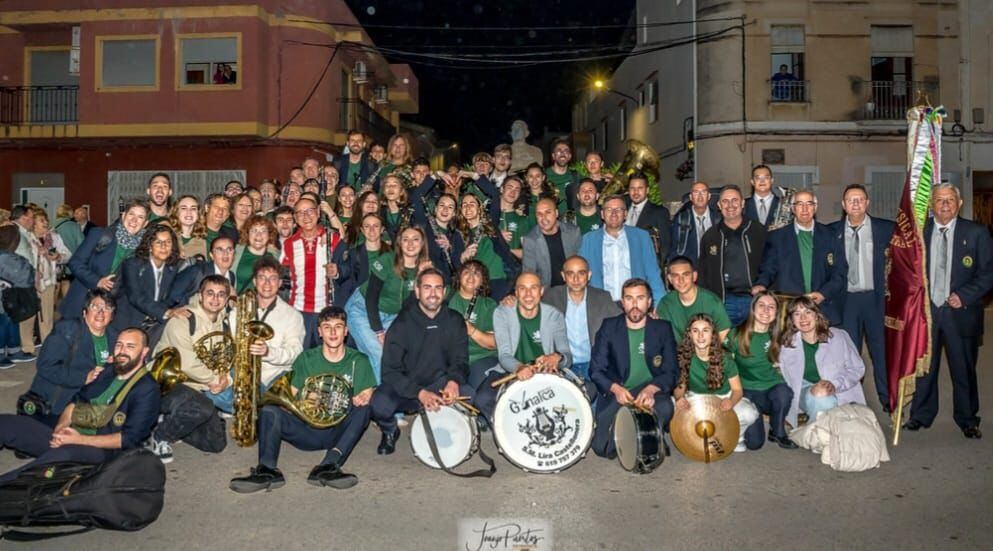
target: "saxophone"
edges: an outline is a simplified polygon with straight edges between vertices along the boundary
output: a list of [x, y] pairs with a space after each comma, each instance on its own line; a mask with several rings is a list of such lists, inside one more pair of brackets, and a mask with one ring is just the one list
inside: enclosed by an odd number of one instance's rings
[[273, 335], [273, 328], [266, 323], [256, 319], [258, 308], [256, 292], [250, 289], [245, 291], [238, 297], [237, 308], [237, 324], [235, 332], [235, 355], [233, 385], [234, 401], [234, 412], [232, 430], [232, 438], [242, 447], [249, 447], [257, 441], [257, 422], [260, 403], [261, 375], [261, 358], [250, 353], [249, 347], [258, 340], [270, 340]]
[[790, 224], [793, 220], [792, 206], [794, 197], [798, 191], [796, 188], [790, 188], [778, 187], [782, 195], [778, 209], [773, 219], [767, 219], [767, 227], [770, 232], [774, 230]]

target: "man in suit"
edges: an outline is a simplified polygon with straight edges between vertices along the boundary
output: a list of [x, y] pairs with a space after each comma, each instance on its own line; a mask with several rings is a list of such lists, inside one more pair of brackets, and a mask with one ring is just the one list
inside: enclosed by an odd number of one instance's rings
[[622, 294], [624, 314], [605, 320], [597, 335], [590, 367], [591, 377], [599, 393], [597, 404], [597, 423], [592, 445], [593, 450], [599, 457], [616, 458], [613, 433], [614, 417], [621, 406], [633, 405], [652, 410], [656, 415], [660, 432], [665, 431], [673, 415], [672, 391], [677, 383], [679, 369], [677, 363], [675, 342], [669, 322], [647, 317], [652, 308], [652, 299], [649, 286], [645, 280], [631, 279], [624, 283]]
[[333, 163], [339, 174], [339, 184], [351, 186], [357, 193], [369, 177], [375, 170], [365, 151], [366, 143], [364, 133], [358, 130], [354, 129], [348, 131], [346, 148], [339, 157]]
[[695, 264], [699, 257], [699, 245], [703, 235], [713, 226], [721, 222], [721, 215], [718, 209], [710, 203], [711, 194], [709, 186], [703, 182], [696, 182], [690, 187], [689, 202], [684, 205], [676, 215], [671, 231], [672, 235], [672, 243], [667, 258], [670, 259], [676, 256], [684, 256], [690, 258]]
[[608, 291], [613, 301], [620, 301], [622, 284], [630, 278], [639, 278], [647, 281], [652, 291], [654, 301], [659, 301], [665, 293], [651, 238], [645, 230], [625, 225], [627, 217], [626, 206], [623, 196], [616, 195], [605, 199], [602, 210], [604, 221], [604, 227], [584, 235], [579, 254], [589, 261], [591, 273], [590, 286]]
[[36, 372], [29, 391], [18, 400], [17, 412], [34, 417], [53, 428], [58, 417], [94, 371], [98, 374], [111, 359], [111, 354], [118, 332], [109, 325], [114, 317], [115, 303], [112, 293], [99, 289], [88, 291], [81, 319], [64, 319], [57, 322], [52, 332], [46, 339], [38, 357]]
[[562, 276], [566, 285], [550, 288], [545, 295], [545, 301], [564, 314], [570, 350], [573, 356], [572, 371], [585, 379], [589, 379], [589, 363], [596, 334], [604, 319], [620, 314], [620, 309], [607, 292], [597, 288], [589, 287], [591, 273], [587, 262], [582, 256], [572, 256], [564, 263]]
[[518, 276], [515, 286], [516, 304], [498, 306], [493, 315], [494, 334], [498, 355], [498, 367], [476, 391], [475, 404], [491, 423], [498, 390], [491, 387], [490, 381], [509, 373], [516, 373], [518, 380], [530, 379], [536, 372], [556, 372], [560, 369], [572, 367], [572, 358], [564, 316], [561, 312], [543, 301], [544, 289], [537, 274], [525, 272]]
[[546, 288], [565, 284], [561, 274], [565, 259], [578, 253], [582, 238], [579, 228], [573, 224], [559, 220], [559, 214], [555, 200], [550, 198], [542, 198], [536, 204], [536, 226], [521, 238], [523, 251], [522, 272], [530, 272], [538, 276], [542, 285]]
[[753, 168], [750, 182], [753, 190], [752, 196], [745, 201], [745, 218], [756, 221], [768, 227], [774, 221], [780, 205], [780, 199], [773, 191], [774, 180], [771, 169], [767, 165], [760, 164]]
[[170, 301], [174, 304], [184, 305], [188, 303], [192, 304], [191, 300], [195, 298], [201, 283], [204, 278], [210, 275], [217, 275], [224, 276], [231, 284], [233, 288], [236, 284], [236, 276], [232, 269], [234, 258], [235, 243], [226, 236], [219, 236], [211, 243], [208, 261], [191, 265], [180, 272], [175, 279], [170, 292]]
[[[90, 372], [83, 386], [61, 413], [54, 428], [46, 425], [33, 417], [12, 414], [0, 415], [0, 448], [12, 448], [37, 459], [0, 476], [0, 482], [11, 480], [25, 470], [42, 465], [64, 462], [99, 464], [110, 460], [121, 451], [140, 447], [147, 438], [158, 416], [160, 401], [159, 387], [144, 368], [144, 360], [148, 352], [147, 343], [141, 329], [131, 328], [121, 333], [114, 346], [112, 368]], [[110, 420], [101, 426], [81, 426], [74, 424], [73, 414], [76, 409], [92, 405], [107, 405], [124, 392], [116, 412]]]
[[664, 206], [651, 203], [648, 199], [648, 178], [644, 173], [636, 172], [629, 177], [627, 202], [628, 210], [626, 224], [646, 230], [653, 235], [653, 243], [656, 248], [656, 252], [661, 264], [668, 255], [671, 243], [671, 222], [668, 209]]
[[775, 230], [768, 235], [758, 276], [752, 290], [752, 295], [771, 288], [774, 292], [791, 295], [806, 295], [818, 304], [832, 326], [842, 322], [841, 311], [846, 290], [846, 276], [848, 269], [844, 252], [838, 240], [828, 227], [815, 221], [817, 200], [811, 191], [800, 191], [795, 194], [792, 208], [794, 215], [794, 223]]
[[930, 286], [932, 329], [932, 351], [930, 373], [917, 379], [910, 420], [903, 427], [913, 432], [930, 426], [938, 413], [938, 378], [942, 349], [946, 352], [953, 389], [953, 418], [967, 439], [981, 439], [976, 365], [979, 342], [983, 335], [983, 297], [993, 286], [993, 241], [986, 227], [958, 216], [963, 202], [958, 189], [950, 184], [943, 183], [933, 188], [932, 199], [933, 218], [925, 225], [924, 242], [927, 249], [928, 282]]
[[869, 199], [865, 187], [860, 184], [848, 185], [843, 194], [843, 206], [846, 216], [829, 226], [845, 253], [848, 267], [846, 297], [842, 307], [843, 312], [841, 326], [851, 337], [857, 349], [861, 350], [864, 335], [872, 362], [876, 391], [884, 411], [890, 412], [885, 353], [884, 317], [885, 309], [885, 256], [895, 225], [894, 221], [868, 216]]

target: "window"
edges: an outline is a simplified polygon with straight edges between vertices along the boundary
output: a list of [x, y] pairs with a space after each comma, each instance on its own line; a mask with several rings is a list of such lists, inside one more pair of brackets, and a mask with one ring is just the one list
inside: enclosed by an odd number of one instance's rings
[[200, 89], [235, 89], [240, 88], [239, 72], [241, 68], [240, 43], [240, 34], [230, 35], [206, 35], [178, 36], [179, 46], [177, 81], [180, 88], [189, 87]]
[[871, 77], [869, 99], [872, 107], [871, 118], [902, 119], [914, 100], [913, 96], [914, 88], [912, 69], [913, 65], [913, 28], [909, 26], [871, 26]]
[[623, 141], [627, 139], [626, 106], [622, 103], [619, 108], [619, 114], [618, 112], [619, 122], [619, 140]]
[[811, 191], [816, 193], [816, 187], [819, 183], [819, 171], [817, 166], [779, 165], [769, 165], [775, 181], [775, 185], [779, 187], [801, 189]]
[[772, 25], [770, 30], [772, 75], [770, 76], [771, 98], [773, 102], [802, 102], [807, 101], [806, 81], [804, 79], [804, 53], [805, 31], [803, 25]]
[[872, 166], [866, 167], [866, 186], [870, 203], [869, 211], [871, 215], [879, 216], [884, 218], [895, 219], [899, 206], [906, 177], [906, 167], [898, 165]]
[[609, 148], [608, 120], [605, 117], [601, 122], [602, 144], [602, 148], [605, 150]]
[[98, 91], [148, 91], [157, 90], [159, 86], [159, 38], [153, 34], [145, 36], [111, 36], [97, 37], [96, 87]]
[[649, 123], [655, 123], [658, 119], [658, 80], [656, 79], [649, 83], [647, 88], [649, 108], [648, 117]]
[[118, 212], [119, 205], [132, 198], [145, 197], [148, 180], [154, 173], [163, 172], [168, 174], [173, 184], [174, 198], [187, 194], [202, 198], [212, 193], [222, 190], [227, 182], [234, 180], [246, 182], [246, 170], [237, 168], [233, 168], [226, 170], [180, 171], [175, 170], [107, 171], [107, 211], [109, 220], [113, 220]]

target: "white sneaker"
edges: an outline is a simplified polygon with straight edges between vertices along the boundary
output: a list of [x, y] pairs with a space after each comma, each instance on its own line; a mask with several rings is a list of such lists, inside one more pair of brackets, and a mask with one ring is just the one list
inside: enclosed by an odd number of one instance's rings
[[401, 427], [406, 427], [409, 425], [409, 421], [405, 417], [401, 417], [397, 419], [397, 426], [403, 428]]
[[745, 444], [743, 440], [736, 445], [736, 446], [734, 450], [735, 453], [745, 452], [747, 449]]
[[146, 445], [146, 448], [156, 455], [162, 462], [164, 464], [168, 464], [172, 462], [174, 458], [173, 454], [173, 450], [170, 444], [165, 441], [158, 441], [153, 437], [151, 437]]

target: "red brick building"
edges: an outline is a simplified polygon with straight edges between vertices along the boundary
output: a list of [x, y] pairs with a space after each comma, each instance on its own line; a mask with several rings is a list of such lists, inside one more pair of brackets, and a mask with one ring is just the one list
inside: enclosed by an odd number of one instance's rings
[[[179, 193], [215, 191], [233, 177], [253, 184], [269, 176], [285, 181], [289, 168], [306, 157], [338, 153], [348, 128], [358, 127], [376, 140], [386, 140], [399, 125], [399, 114], [418, 112], [418, 81], [407, 65], [392, 65], [369, 47], [373, 43], [342, 0], [266, 0], [254, 2], [213, 0], [7, 0], [0, 4], [0, 123], [0, 207], [31, 198], [57, 202], [60, 192], [71, 205], [90, 204], [93, 219], [102, 224], [120, 197], [140, 192], [150, 171], [173, 172]], [[334, 44], [344, 43], [330, 63]]]

